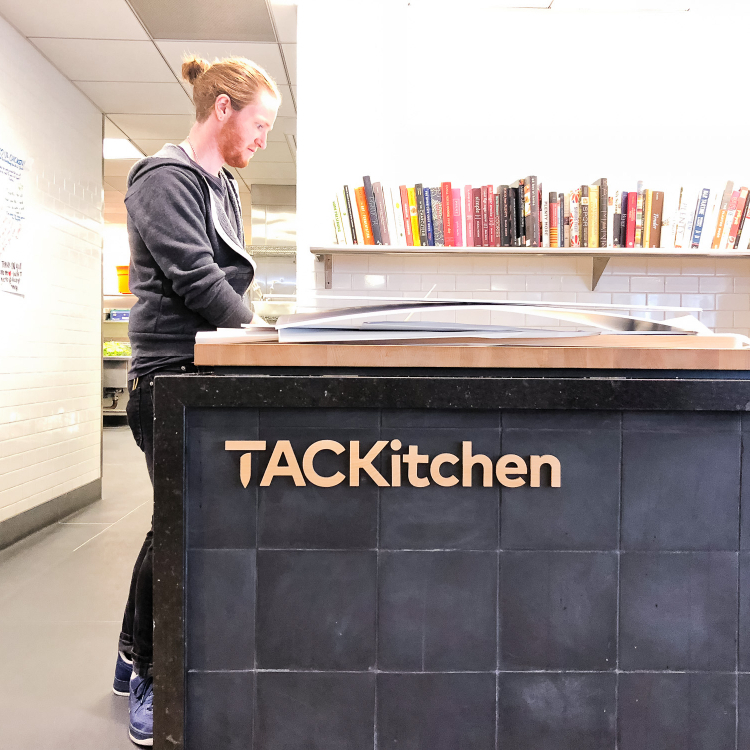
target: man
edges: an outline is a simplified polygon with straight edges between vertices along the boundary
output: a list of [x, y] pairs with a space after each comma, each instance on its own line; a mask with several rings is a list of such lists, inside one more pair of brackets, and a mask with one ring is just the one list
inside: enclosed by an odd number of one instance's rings
[[[125, 200], [131, 256], [130, 289], [138, 298], [130, 314], [129, 333], [133, 354], [129, 377], [128, 421], [137, 444], [144, 451], [149, 475], [153, 485], [153, 379], [157, 374], [194, 372], [193, 351], [196, 332], [247, 324], [268, 325], [248, 309], [242, 298], [252, 280], [256, 263], [245, 253], [240, 203], [235, 179], [222, 165], [244, 168], [257, 149], [266, 147], [267, 134], [273, 126], [280, 102], [280, 92], [271, 78], [256, 65], [242, 58], [230, 58], [210, 64], [194, 56], [183, 63], [182, 76], [192, 84], [197, 119], [184, 142], [177, 146], [168, 144], [154, 156], [139, 161], [130, 172]], [[153, 746], [153, 688], [152, 529], [147, 535], [135, 565], [122, 626], [113, 689], [117, 695], [129, 695], [130, 707], [129, 734], [132, 741], [141, 746]]]

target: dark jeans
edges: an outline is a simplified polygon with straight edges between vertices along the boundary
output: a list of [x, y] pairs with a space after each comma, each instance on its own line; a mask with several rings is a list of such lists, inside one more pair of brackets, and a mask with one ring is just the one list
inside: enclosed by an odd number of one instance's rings
[[[147, 534], [134, 566], [119, 642], [119, 650], [132, 657], [135, 671], [141, 676], [146, 676], [153, 666], [153, 523]], [[152, 374], [129, 383], [129, 399], [126, 409], [129, 426], [136, 442], [145, 455], [148, 472], [153, 487], [153, 445], [154, 423], [153, 392], [154, 375]]]

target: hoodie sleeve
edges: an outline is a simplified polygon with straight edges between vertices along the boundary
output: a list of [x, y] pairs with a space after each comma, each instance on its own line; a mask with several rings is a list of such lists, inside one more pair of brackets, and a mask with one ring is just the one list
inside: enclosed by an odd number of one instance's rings
[[205, 217], [210, 210], [205, 201], [204, 193], [193, 177], [180, 167], [164, 166], [147, 173], [129, 190], [125, 200], [129, 218], [161, 270], [172, 283], [173, 291], [181, 297], [188, 308], [198, 313], [215, 327], [238, 327], [252, 320], [253, 314], [227, 281], [224, 273], [214, 261], [213, 251], [205, 227]]

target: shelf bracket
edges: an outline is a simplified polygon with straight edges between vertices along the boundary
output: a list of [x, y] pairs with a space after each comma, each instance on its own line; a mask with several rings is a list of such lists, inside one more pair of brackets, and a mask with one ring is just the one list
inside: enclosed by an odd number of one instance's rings
[[332, 280], [333, 256], [330, 254], [325, 254], [321, 257], [323, 257], [324, 269], [325, 289], [332, 289]]
[[591, 284], [591, 291], [594, 291], [602, 275], [610, 260], [610, 256], [594, 256], [592, 259]]

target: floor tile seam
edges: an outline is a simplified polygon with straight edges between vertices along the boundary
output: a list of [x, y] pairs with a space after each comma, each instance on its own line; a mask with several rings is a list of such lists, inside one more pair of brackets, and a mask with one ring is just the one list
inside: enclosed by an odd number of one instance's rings
[[147, 500], [134, 508], [119, 519], [109, 524], [97, 534], [96, 534], [73, 550], [71, 554], [75, 553], [90, 542], [97, 538], [121, 522], [147, 504], [151, 503], [151, 500]]
[[[38, 571], [27, 578], [18, 588], [14, 588], [8, 595], [8, 597], [15, 596], [21, 589], [31, 585], [40, 578], [48, 573], [54, 568], [60, 565], [68, 559], [76, 551], [84, 545], [78, 547], [72, 550], [65, 550], [61, 555]], [[34, 554], [37, 545], [52, 538], [58, 531], [60, 526], [70, 526], [77, 525], [81, 526], [90, 524], [77, 524], [56, 522], [45, 528], [52, 530], [51, 532], [44, 540], [40, 540], [25, 550], [29, 554]], [[103, 533], [107, 528], [90, 537], [84, 544]], [[108, 524], [107, 527], [113, 524]]]

